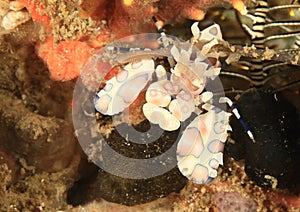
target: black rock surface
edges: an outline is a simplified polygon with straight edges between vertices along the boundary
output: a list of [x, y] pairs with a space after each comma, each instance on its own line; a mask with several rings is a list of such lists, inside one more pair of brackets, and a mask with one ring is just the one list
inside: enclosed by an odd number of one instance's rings
[[245, 159], [245, 170], [249, 178], [262, 187], [273, 187], [293, 189], [300, 185], [300, 173], [299, 169], [300, 161], [300, 119], [299, 114], [295, 106], [288, 101], [282, 93], [270, 93], [254, 90], [243, 94], [236, 105], [239, 111], [249, 128], [253, 132], [255, 139], [255, 143], [250, 140], [239, 122], [233, 116], [231, 123], [233, 130], [231, 137], [235, 140], [235, 144], [228, 143], [226, 149], [230, 155], [237, 159]]

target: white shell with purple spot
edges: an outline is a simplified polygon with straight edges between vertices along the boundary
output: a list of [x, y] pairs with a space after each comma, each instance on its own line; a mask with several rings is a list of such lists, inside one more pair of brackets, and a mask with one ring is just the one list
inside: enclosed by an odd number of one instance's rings
[[216, 177], [219, 164], [223, 165], [223, 155], [222, 153], [224, 145], [228, 135], [226, 131], [231, 129], [228, 123], [231, 114], [223, 111], [217, 112], [213, 109], [204, 114], [202, 114], [197, 117], [188, 125], [179, 141], [177, 148], [177, 153], [178, 167], [182, 174], [195, 183], [201, 184], [210, 182], [210, 179]]

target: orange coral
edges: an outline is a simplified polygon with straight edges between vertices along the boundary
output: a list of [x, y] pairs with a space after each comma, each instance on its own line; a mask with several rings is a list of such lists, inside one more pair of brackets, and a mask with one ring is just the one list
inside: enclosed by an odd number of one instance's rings
[[187, 8], [185, 9], [185, 13], [186, 13], [188, 18], [199, 21], [204, 19], [205, 15], [205, 12], [203, 10], [195, 8]]
[[202, 20], [204, 18], [205, 12], [211, 6], [219, 4], [222, 1], [218, 0], [208, 0], [203, 1], [195, 0], [188, 1], [174, 0], [166, 0], [159, 5], [159, 10], [158, 12], [159, 16], [163, 18], [166, 22], [166, 23], [170, 23], [173, 21], [181, 21], [187, 18], [192, 19], [198, 20]]
[[51, 77], [55, 80], [65, 81], [73, 79], [77, 77], [80, 73], [81, 68], [88, 60], [94, 53], [94, 49], [88, 46], [86, 43], [78, 41], [63, 41], [56, 45], [54, 44], [54, 40], [52, 36], [50, 36], [42, 43], [36, 45], [36, 49], [38, 54], [47, 64], [51, 74]]
[[30, 13], [32, 17], [33, 20], [37, 22], [42, 23], [48, 29], [50, 29], [51, 28], [50, 23], [50, 18], [42, 12], [44, 9], [41, 5], [37, 4], [34, 0], [20, 0], [18, 1], [24, 4], [24, 5]]
[[246, 7], [243, 1], [241, 0], [229, 0], [229, 1], [235, 9], [239, 11], [239, 12], [244, 15], [248, 12], [247, 11]]
[[[108, 3], [107, 1], [103, 0], [88, 0], [90, 1], [79, 0], [78, 3], [80, 11], [80, 16], [86, 18], [90, 17], [95, 20], [100, 20], [105, 17], [105, 10]], [[101, 11], [103, 12], [98, 12]]]
[[158, 0], [144, 0], [140, 1], [136, 0], [116, 0], [114, 5], [115, 7], [108, 21], [109, 26], [112, 32], [116, 38], [121, 38], [133, 34], [150, 32], [156, 29], [152, 26], [151, 19], [155, 12], [155, 4]]
[[[72, 79], [78, 76], [82, 66], [91, 56], [95, 48], [101, 48], [110, 38], [120, 38], [128, 35], [146, 32], [152, 32], [156, 30], [153, 26], [150, 20], [153, 15], [158, 15], [167, 23], [178, 21], [188, 18], [198, 20], [204, 19], [205, 12], [211, 5], [223, 4], [224, 1], [216, 0], [206, 0], [202, 1], [196, 0], [187, 1], [175, 0], [167, 0], [163, 1], [155, 0], [116, 0], [112, 1], [98, 0], [85, 1], [81, 0], [78, 3], [79, 10], [81, 11], [80, 15], [86, 17], [90, 17], [97, 21], [106, 19], [108, 25], [101, 26], [101, 32], [89, 35], [85, 34], [79, 35], [75, 41], [62, 41], [55, 46], [53, 42], [53, 37], [48, 37], [45, 42], [37, 44], [36, 48], [39, 56], [47, 63], [53, 79], [63, 81]], [[55, 18], [45, 13], [45, 9], [42, 4], [35, 0], [18, 0], [23, 3], [30, 13], [34, 21], [41, 23], [45, 26], [47, 30], [51, 33], [50, 19]], [[242, 0], [226, 0], [239, 10], [246, 9]]]

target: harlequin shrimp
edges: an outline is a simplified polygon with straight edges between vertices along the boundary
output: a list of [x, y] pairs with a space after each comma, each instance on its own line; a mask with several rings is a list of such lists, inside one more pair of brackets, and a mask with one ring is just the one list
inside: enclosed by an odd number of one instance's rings
[[254, 141], [254, 136], [243, 121], [237, 110], [230, 99], [224, 96], [214, 103], [213, 92], [207, 85], [214, 82], [220, 73], [219, 53], [213, 50], [214, 46], [223, 43], [222, 34], [219, 25], [215, 24], [201, 31], [198, 27], [198, 21], [191, 26], [193, 37], [191, 41], [183, 42], [168, 36], [164, 33], [161, 26], [157, 20], [153, 19], [160, 33], [159, 39], [161, 45], [154, 48], [150, 44], [143, 48], [139, 48], [127, 46], [107, 46], [104, 51], [112, 55], [127, 52], [123, 58], [115, 63], [121, 68], [115, 76], [105, 82], [105, 86], [97, 93], [94, 102], [95, 109], [102, 114], [112, 116], [122, 112], [131, 105], [141, 92], [145, 90], [145, 102], [142, 108], [143, 114], [150, 123], [157, 124], [166, 131], [173, 131], [179, 129], [182, 123], [190, 119], [193, 113], [197, 115], [187, 126], [180, 138], [177, 147], [177, 162], [180, 172], [189, 179], [198, 184], [208, 183], [217, 176], [217, 167], [223, 164], [223, 147], [230, 131], [229, 118], [231, 114], [222, 109], [220, 105], [228, 104], [237, 118], [241, 123], [250, 138]]

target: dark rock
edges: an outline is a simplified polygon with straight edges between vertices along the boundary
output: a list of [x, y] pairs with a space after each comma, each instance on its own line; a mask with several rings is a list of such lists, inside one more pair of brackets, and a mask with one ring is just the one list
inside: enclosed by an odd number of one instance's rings
[[231, 124], [233, 129], [232, 138], [237, 142], [234, 144], [228, 144], [227, 147], [229, 154], [237, 159], [245, 159], [245, 170], [248, 176], [260, 186], [265, 187], [293, 188], [300, 184], [300, 173], [299, 169], [300, 155], [300, 121], [298, 113], [295, 106], [288, 101], [282, 93], [276, 93], [276, 94], [259, 91], [253, 91], [243, 94], [236, 105], [239, 111], [249, 128], [253, 132], [255, 139], [255, 144], [250, 140], [238, 121], [233, 118]]

